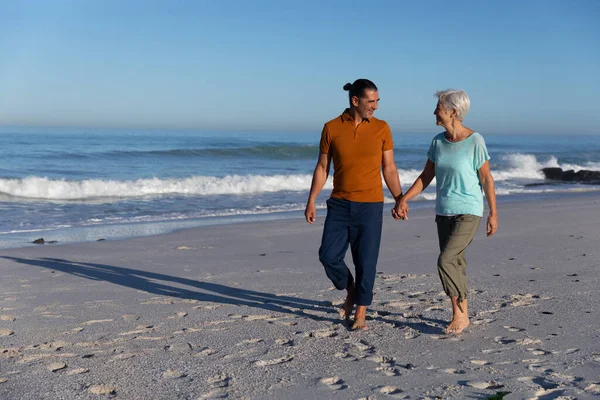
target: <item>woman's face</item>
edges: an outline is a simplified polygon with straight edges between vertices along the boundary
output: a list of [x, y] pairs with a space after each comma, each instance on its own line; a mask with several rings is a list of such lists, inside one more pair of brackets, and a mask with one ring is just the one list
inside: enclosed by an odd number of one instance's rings
[[451, 123], [453, 113], [452, 110], [447, 110], [442, 106], [440, 102], [438, 102], [435, 111], [434, 109], [434, 114], [436, 117], [436, 125], [443, 126], [447, 126]]

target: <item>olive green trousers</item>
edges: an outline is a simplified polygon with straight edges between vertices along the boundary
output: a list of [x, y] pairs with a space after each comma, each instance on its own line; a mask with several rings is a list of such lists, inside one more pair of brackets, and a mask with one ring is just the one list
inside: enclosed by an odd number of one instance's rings
[[465, 250], [472, 241], [480, 224], [481, 217], [467, 214], [453, 216], [443, 216], [437, 215], [436, 220], [440, 250], [440, 254], [437, 261], [439, 275], [445, 292], [448, 296], [458, 296], [458, 303], [467, 298], [467, 287]]

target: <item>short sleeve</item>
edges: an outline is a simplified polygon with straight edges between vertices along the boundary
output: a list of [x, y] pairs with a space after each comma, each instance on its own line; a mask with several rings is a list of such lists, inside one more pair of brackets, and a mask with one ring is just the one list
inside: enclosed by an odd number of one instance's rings
[[480, 169], [486, 161], [490, 160], [490, 156], [489, 156], [485, 142], [485, 141], [481, 135], [475, 143], [474, 156], [474, 165], [476, 170]]
[[383, 145], [382, 150], [384, 151], [393, 150], [394, 146], [391, 130], [388, 124], [386, 123], [384, 128], [383, 137]]
[[324, 125], [321, 136], [320, 145], [320, 153], [329, 153], [330, 143], [330, 137], [327, 125]]
[[434, 138], [431, 143], [427, 154], [429, 160], [435, 164], [435, 153], [436, 148], [435, 143], [436, 143]]

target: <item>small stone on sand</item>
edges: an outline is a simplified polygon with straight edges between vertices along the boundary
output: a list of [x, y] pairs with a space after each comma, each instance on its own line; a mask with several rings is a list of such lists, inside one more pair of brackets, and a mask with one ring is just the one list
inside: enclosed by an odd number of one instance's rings
[[51, 363], [47, 368], [52, 372], [55, 372], [59, 370], [61, 370], [67, 367], [67, 364], [63, 362], [53, 362], [55, 363]]

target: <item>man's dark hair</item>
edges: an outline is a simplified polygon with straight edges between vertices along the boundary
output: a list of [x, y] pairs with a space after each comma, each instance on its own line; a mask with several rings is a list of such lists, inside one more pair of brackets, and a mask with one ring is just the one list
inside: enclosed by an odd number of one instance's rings
[[378, 91], [376, 85], [371, 81], [367, 79], [358, 79], [352, 83], [346, 83], [343, 88], [345, 91], [349, 91], [349, 100], [351, 100], [353, 96], [357, 96], [359, 98], [363, 97], [365, 90], [369, 90]]

